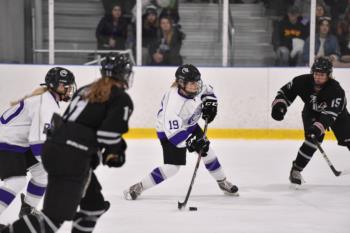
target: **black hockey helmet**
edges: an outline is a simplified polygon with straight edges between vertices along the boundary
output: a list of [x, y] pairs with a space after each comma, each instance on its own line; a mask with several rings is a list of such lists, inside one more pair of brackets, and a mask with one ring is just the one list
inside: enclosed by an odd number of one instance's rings
[[331, 61], [327, 58], [323, 57], [318, 57], [314, 62], [312, 66], [311, 71], [312, 74], [316, 72], [325, 73], [331, 78], [332, 77], [333, 65]]
[[[186, 64], [178, 67], [175, 74], [176, 80], [179, 86], [188, 96], [193, 98], [194, 97], [200, 93], [202, 89], [202, 84], [201, 75], [198, 69], [194, 65], [190, 64]], [[192, 93], [193, 92], [190, 93], [185, 90], [186, 84], [189, 82], [197, 82], [199, 87], [197, 91], [198, 92]]]
[[[45, 83], [40, 85], [44, 85], [46, 86], [51, 90], [59, 95], [60, 95], [61, 100], [66, 101], [68, 101], [71, 97], [76, 89], [75, 78], [72, 72], [69, 70], [65, 68], [61, 67], [55, 67], [50, 69], [47, 73], [45, 77]], [[57, 90], [58, 86], [59, 88], [59, 84], [63, 84], [65, 88], [65, 93], [58, 93]], [[68, 91], [72, 93], [67, 93]]]
[[133, 76], [133, 65], [129, 58], [124, 54], [115, 53], [111, 53], [106, 56], [106, 58], [101, 63], [101, 73], [103, 77], [109, 77], [115, 80], [123, 82], [126, 86], [126, 88], [130, 88], [132, 86]]

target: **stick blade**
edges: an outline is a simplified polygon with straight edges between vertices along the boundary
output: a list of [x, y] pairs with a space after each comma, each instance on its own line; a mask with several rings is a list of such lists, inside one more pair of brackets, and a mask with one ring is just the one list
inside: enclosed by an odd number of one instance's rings
[[343, 170], [341, 173], [341, 175], [349, 175], [350, 173], [350, 169], [346, 169], [347, 170]]
[[335, 169], [333, 165], [330, 166], [330, 167], [335, 176], [339, 176], [343, 173], [342, 172]]
[[184, 208], [184, 203], [182, 203], [178, 201], [178, 209], [181, 210], [182, 210], [183, 206]]

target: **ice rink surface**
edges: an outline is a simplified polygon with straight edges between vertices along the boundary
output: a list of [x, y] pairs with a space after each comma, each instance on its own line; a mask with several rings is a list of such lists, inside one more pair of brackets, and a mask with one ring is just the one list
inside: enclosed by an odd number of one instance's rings
[[[97, 174], [102, 184], [105, 198], [111, 202], [112, 208], [99, 220], [95, 233], [277, 233], [350, 233], [350, 175], [346, 176], [335, 177], [318, 151], [302, 174], [306, 182], [300, 190], [290, 189], [288, 178], [292, 161], [295, 157], [302, 141], [254, 141], [232, 140], [212, 140], [212, 145], [217, 154], [229, 180], [238, 185], [240, 189], [240, 197], [225, 196], [219, 189], [217, 185], [202, 164], [199, 169], [193, 190], [187, 206], [193, 206], [198, 207], [198, 211], [178, 211], [177, 206], [178, 200], [183, 201], [192, 175], [196, 158], [195, 154], [189, 154], [187, 158], [187, 166], [182, 168], [176, 176], [157, 186], [144, 192], [138, 201], [129, 201], [122, 199], [122, 191], [142, 178], [157, 166], [162, 164], [162, 157], [161, 146], [157, 140], [128, 140], [127, 163], [123, 168], [117, 169], [101, 167], [97, 170]], [[350, 169], [350, 152], [344, 147], [337, 146], [335, 141], [326, 141], [323, 145], [324, 149], [338, 170]], [[7, 223], [14, 220], [19, 208], [19, 197], [16, 201], [0, 218], [0, 222]], [[71, 222], [66, 222], [59, 232], [64, 233], [70, 232]]]

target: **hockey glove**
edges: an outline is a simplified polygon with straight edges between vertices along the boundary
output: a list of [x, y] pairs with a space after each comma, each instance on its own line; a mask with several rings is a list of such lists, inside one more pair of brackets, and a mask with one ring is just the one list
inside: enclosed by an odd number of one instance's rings
[[279, 121], [283, 120], [285, 115], [287, 111], [287, 106], [284, 100], [279, 99], [275, 99], [272, 105], [272, 111], [271, 115], [274, 120]]
[[124, 165], [125, 161], [125, 151], [127, 147], [127, 145], [124, 139], [121, 139], [120, 143], [117, 144], [117, 150], [116, 150], [112, 152], [107, 149], [106, 150], [102, 155], [102, 158], [103, 164], [107, 165], [109, 167], [120, 167]]
[[120, 167], [124, 165], [125, 161], [125, 153], [123, 152], [121, 152], [117, 154], [110, 154], [104, 155], [104, 164], [108, 166], [109, 167]]
[[216, 116], [217, 114], [217, 106], [218, 104], [216, 99], [207, 99], [203, 102], [202, 113], [202, 117], [205, 121], [207, 118], [208, 123], [212, 122]]
[[207, 153], [209, 149], [209, 144], [210, 144], [209, 140], [205, 137], [197, 138], [197, 136], [195, 135], [191, 135], [186, 141], [186, 146], [189, 152], [193, 152], [196, 151], [196, 152], [201, 154], [202, 158], [203, 157], [207, 156]]
[[318, 122], [314, 122], [314, 124], [309, 127], [306, 131], [306, 133], [307, 137], [311, 137], [313, 135], [317, 138], [318, 138], [324, 134], [325, 133], [325, 129], [322, 123]]

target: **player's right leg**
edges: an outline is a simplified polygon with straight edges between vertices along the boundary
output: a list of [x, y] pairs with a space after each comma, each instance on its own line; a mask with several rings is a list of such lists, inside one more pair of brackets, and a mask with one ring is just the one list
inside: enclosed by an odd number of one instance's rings
[[139, 182], [131, 186], [123, 192], [124, 194], [124, 198], [128, 200], [136, 200], [141, 193], [145, 190], [155, 186], [159, 184], [169, 178], [175, 175], [179, 170], [181, 165], [186, 165], [186, 148], [178, 148], [166, 140], [162, 140], [161, 143], [163, 149], [163, 153], [164, 165], [156, 168]]
[[173, 176], [179, 171], [180, 167], [180, 166], [176, 165], [166, 164], [164, 165], [156, 168], [139, 182], [131, 186], [126, 190], [124, 192], [124, 198], [128, 200], [136, 200], [141, 194], [144, 190], [148, 189], [157, 185], [169, 178]]

